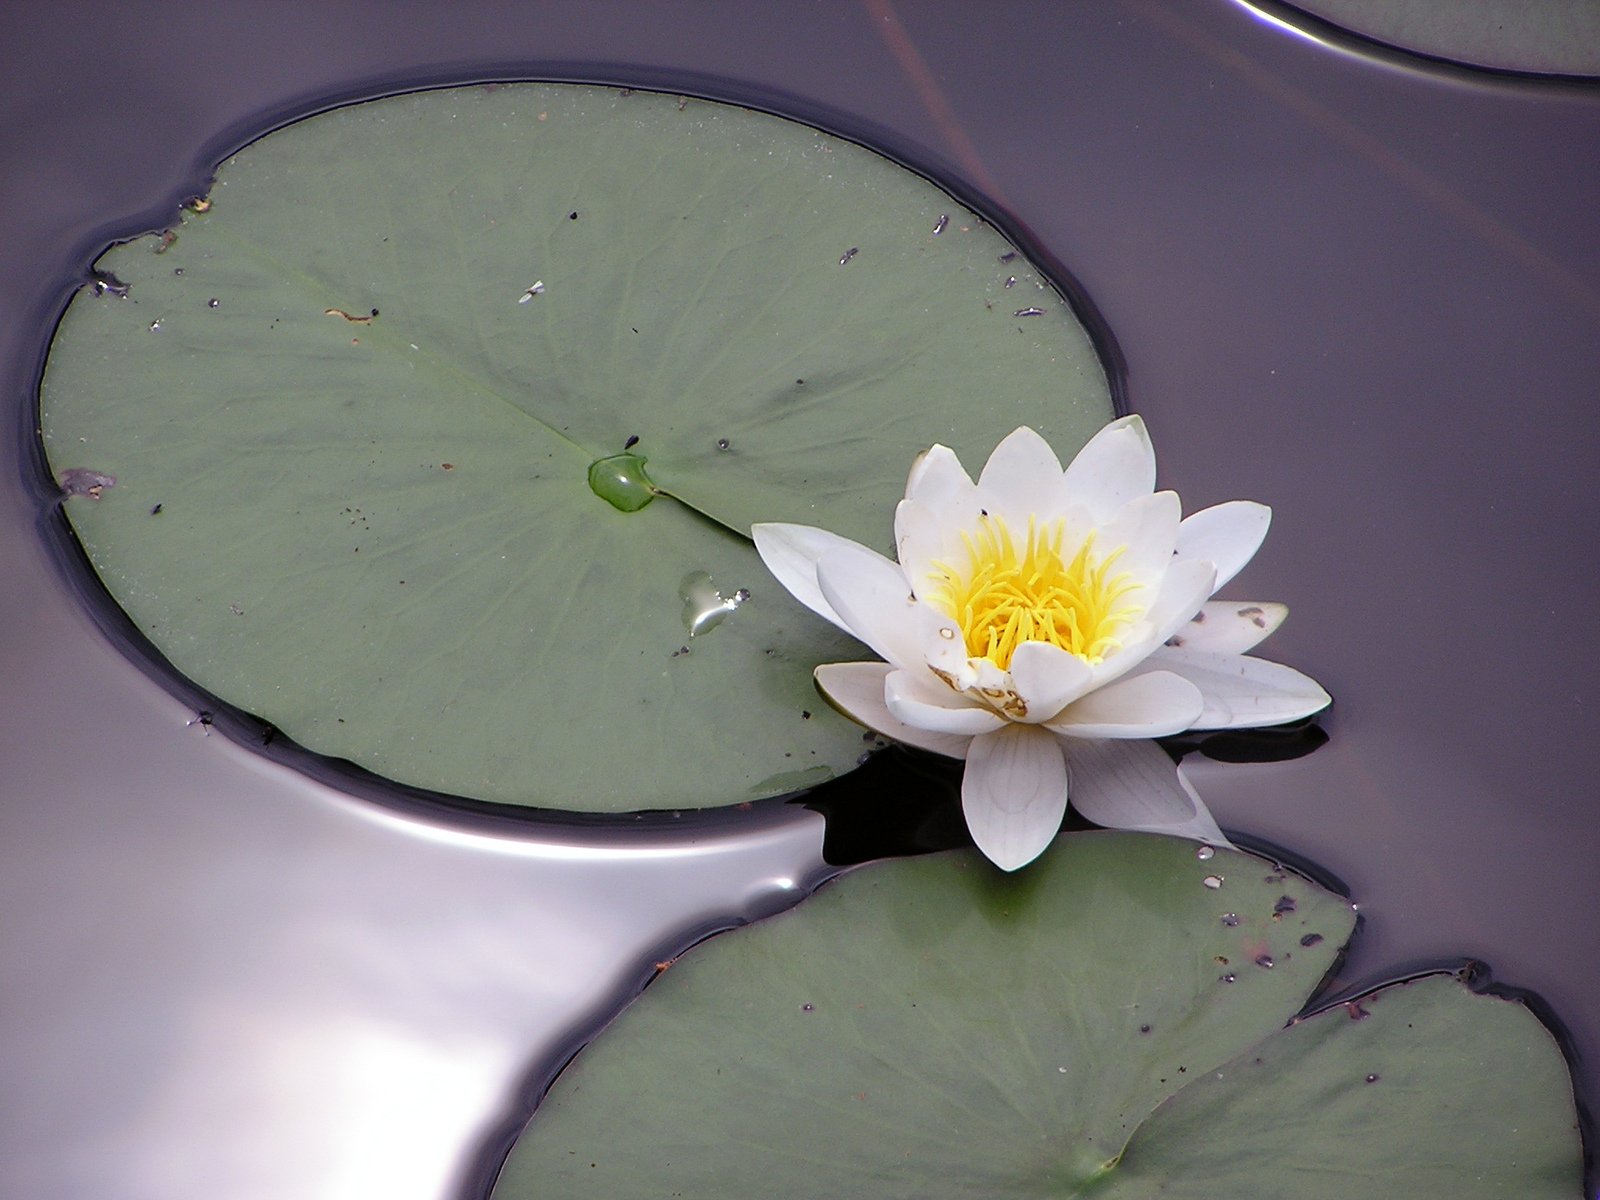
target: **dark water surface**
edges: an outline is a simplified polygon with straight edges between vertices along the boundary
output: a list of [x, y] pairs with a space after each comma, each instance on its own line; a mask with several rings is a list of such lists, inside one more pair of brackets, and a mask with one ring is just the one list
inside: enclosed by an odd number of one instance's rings
[[[1147, 0], [1006, 10], [954, 3], [660, 6], [636, 0], [568, 6], [338, 3], [334, 5], [217, 3], [189, 11], [13, 2], [0, 16], [0, 364], [8, 412], [25, 412], [49, 327], [107, 239], [163, 225], [216, 161], [256, 131], [329, 102], [424, 83], [522, 76], [653, 84], [775, 107], [861, 137], [985, 195], [1076, 274], [1121, 344], [1129, 402], [1153, 427], [1165, 479], [1192, 508], [1240, 495], [1275, 506], [1274, 534], [1230, 595], [1288, 601], [1295, 614], [1268, 648], [1332, 690], [1331, 744], [1307, 759], [1265, 766], [1197, 765], [1194, 777], [1224, 826], [1277, 842], [1347, 880], [1367, 919], [1340, 982], [1374, 982], [1410, 965], [1474, 957], [1545, 999], [1570, 1030], [1590, 1096], [1600, 1081], [1600, 843], [1596, 786], [1600, 404], [1600, 89], [1463, 72], [1317, 42], [1224, 1]], [[10, 421], [0, 499], [0, 749], [1, 1077], [0, 1192], [24, 1197], [446, 1197], [470, 1192], [489, 1147], [519, 1114], [518, 1089], [688, 937], [789, 903], [820, 871], [821, 817], [762, 805], [737, 829], [700, 821], [607, 835], [376, 806], [322, 786], [207, 729], [103, 635], [48, 560], [26, 476], [27, 422]]]

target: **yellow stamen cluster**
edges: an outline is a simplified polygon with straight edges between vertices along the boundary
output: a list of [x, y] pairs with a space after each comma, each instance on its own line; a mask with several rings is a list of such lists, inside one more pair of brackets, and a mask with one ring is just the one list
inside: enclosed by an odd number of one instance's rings
[[926, 599], [943, 610], [961, 628], [969, 656], [988, 659], [1007, 670], [1018, 646], [1027, 641], [1044, 641], [1060, 647], [1093, 665], [1120, 647], [1119, 634], [1143, 612], [1142, 607], [1125, 601], [1140, 586], [1128, 572], [1113, 573], [1112, 566], [1125, 550], [1122, 546], [1101, 557], [1094, 552], [1092, 532], [1069, 561], [1062, 560], [1064, 521], [1058, 519], [1041, 528], [1031, 516], [1025, 543], [1019, 548], [1003, 519], [985, 514], [976, 531], [962, 534], [968, 560], [963, 568], [935, 562], [933, 587]]

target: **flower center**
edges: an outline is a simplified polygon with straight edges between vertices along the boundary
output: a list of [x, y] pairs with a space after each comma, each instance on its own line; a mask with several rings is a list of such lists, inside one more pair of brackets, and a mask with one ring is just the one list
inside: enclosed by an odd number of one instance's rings
[[1069, 561], [1062, 558], [1065, 521], [1058, 519], [1042, 527], [1030, 516], [1026, 539], [1020, 547], [1003, 519], [985, 513], [976, 531], [963, 534], [967, 561], [962, 567], [936, 562], [929, 600], [960, 626], [969, 656], [989, 659], [1005, 671], [1019, 645], [1029, 641], [1044, 641], [1066, 650], [1093, 665], [1122, 646], [1119, 636], [1144, 610], [1125, 599], [1140, 586], [1128, 572], [1112, 572], [1113, 565], [1126, 548], [1121, 546], [1102, 556], [1095, 552], [1092, 531]]

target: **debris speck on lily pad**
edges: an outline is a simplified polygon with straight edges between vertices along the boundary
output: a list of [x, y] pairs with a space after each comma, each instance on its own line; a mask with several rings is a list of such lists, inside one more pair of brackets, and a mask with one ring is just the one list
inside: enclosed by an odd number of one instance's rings
[[68, 468], [58, 473], [57, 479], [64, 496], [82, 496], [95, 500], [100, 499], [105, 491], [115, 486], [117, 481], [115, 475], [84, 468]]

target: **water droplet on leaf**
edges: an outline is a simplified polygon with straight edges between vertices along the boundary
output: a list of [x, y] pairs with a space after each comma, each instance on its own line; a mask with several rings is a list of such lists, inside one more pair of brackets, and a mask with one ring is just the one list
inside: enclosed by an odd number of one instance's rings
[[629, 452], [599, 459], [592, 463], [588, 472], [589, 486], [594, 493], [622, 512], [636, 512], [648, 505], [658, 493], [644, 471], [646, 458]]
[[714, 628], [747, 599], [750, 593], [745, 589], [739, 589], [731, 596], [723, 596], [715, 587], [712, 577], [704, 571], [694, 571], [685, 576], [680, 586], [679, 594], [684, 603], [683, 620], [691, 637], [705, 633]]

